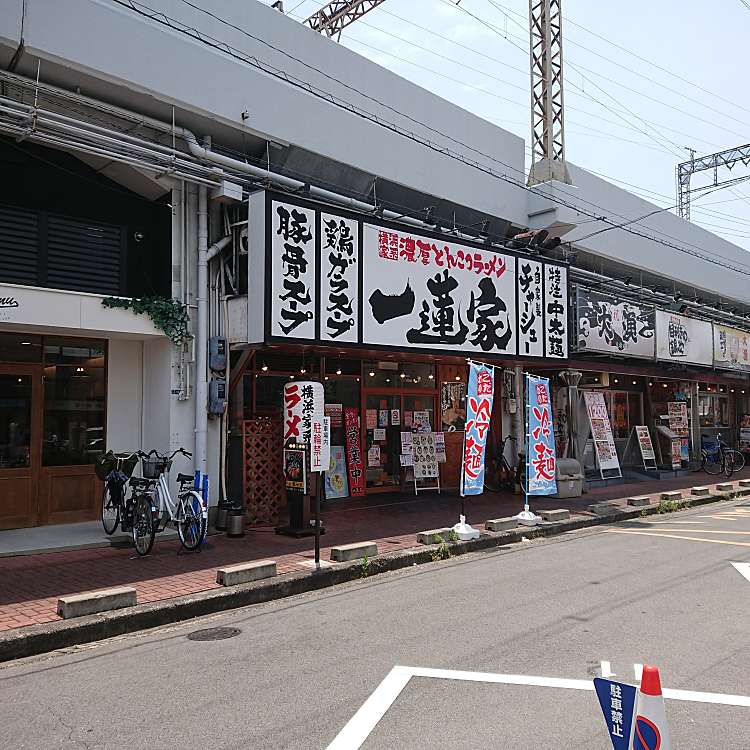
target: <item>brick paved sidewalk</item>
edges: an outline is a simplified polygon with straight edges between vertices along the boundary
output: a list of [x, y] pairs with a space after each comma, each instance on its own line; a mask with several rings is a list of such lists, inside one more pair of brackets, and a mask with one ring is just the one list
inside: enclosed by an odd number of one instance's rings
[[[276, 560], [279, 574], [308, 569], [313, 557], [313, 540], [309, 538], [299, 540], [277, 535], [270, 529], [250, 529], [244, 538], [232, 539], [219, 535], [210, 537], [208, 546], [199, 553], [182, 553], [179, 542], [157, 538], [153, 552], [147, 558], [138, 558], [131, 549], [102, 548], [4, 558], [0, 559], [0, 631], [58, 620], [56, 613], [57, 598], [61, 595], [122, 585], [136, 586], [139, 604], [219, 588], [215, 580], [217, 567], [268, 558]], [[329, 560], [331, 546], [360, 541], [376, 540], [381, 553], [416, 547], [415, 533], [419, 531], [453, 525], [458, 520], [459, 500], [455, 495], [435, 494], [417, 498], [373, 496], [357, 501], [331, 502], [322, 514], [327, 533], [322, 538], [322, 560]], [[656, 500], [660, 492], [700, 485], [714, 486], [713, 478], [701, 473], [658, 482], [625, 484], [593, 489], [579, 499], [531, 498], [534, 511], [563, 507], [578, 515], [587, 515], [589, 505], [606, 500], [620, 500], [623, 506], [626, 498], [635, 495], [649, 495]], [[504, 494], [489, 493], [466, 502], [468, 520], [477, 528], [483, 528], [484, 520], [516, 514], [522, 507], [522, 498]], [[750, 467], [732, 479], [750, 477]]]

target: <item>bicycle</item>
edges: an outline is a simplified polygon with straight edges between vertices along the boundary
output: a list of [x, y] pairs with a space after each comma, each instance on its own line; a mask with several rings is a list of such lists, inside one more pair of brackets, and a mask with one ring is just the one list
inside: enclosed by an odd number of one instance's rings
[[180, 542], [185, 549], [192, 551], [199, 548], [205, 537], [207, 530], [207, 509], [201, 495], [193, 487], [194, 479], [192, 475], [179, 473], [177, 477], [179, 488], [176, 503], [172, 498], [169, 486], [169, 475], [174, 457], [179, 453], [189, 459], [193, 455], [180, 447], [170, 455], [163, 455], [154, 450], [147, 453], [139, 452], [143, 478], [131, 481], [140, 498], [148, 498], [152, 516], [152, 531], [149, 550], [156, 534], [161, 532], [170, 524], [177, 529]]
[[119, 526], [124, 533], [131, 532], [137, 551], [139, 547], [138, 535], [141, 531], [136, 528], [136, 511], [133, 494], [128, 495], [127, 483], [132, 482], [132, 474], [138, 462], [138, 452], [117, 454], [111, 451], [97, 458], [95, 465], [95, 471], [97, 475], [105, 484], [102, 497], [101, 510], [101, 517], [104, 530], [107, 535], [112, 536]]
[[718, 445], [716, 450], [709, 452], [705, 447], [701, 451], [701, 464], [700, 469], [711, 475], [716, 475], [723, 473], [728, 479], [734, 472], [741, 471], [745, 465], [745, 456], [739, 451], [730, 449], [722, 439], [720, 434], [717, 434], [717, 441]]
[[[506, 491], [514, 493], [517, 486], [525, 493], [526, 477], [525, 454], [518, 452], [518, 464], [514, 469], [505, 457], [505, 447], [508, 441], [515, 443], [517, 438], [509, 434], [501, 441], [497, 455], [490, 461], [491, 470], [485, 472], [485, 489], [494, 492]], [[498, 479], [494, 487], [488, 479], [492, 474]]]

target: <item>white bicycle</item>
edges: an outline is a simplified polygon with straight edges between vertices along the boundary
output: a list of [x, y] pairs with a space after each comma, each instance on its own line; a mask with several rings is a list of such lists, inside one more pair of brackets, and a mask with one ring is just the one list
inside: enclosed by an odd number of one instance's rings
[[169, 487], [169, 474], [174, 457], [179, 453], [190, 459], [193, 455], [181, 448], [168, 455], [161, 455], [155, 449], [147, 453], [140, 452], [143, 479], [130, 479], [136, 496], [149, 496], [154, 520], [149, 530], [144, 524], [142, 547], [150, 550], [155, 534], [161, 532], [169, 525], [177, 529], [180, 541], [184, 548], [191, 551], [199, 549], [207, 531], [207, 508], [199, 492], [193, 488], [194, 476], [187, 474], [178, 474], [177, 481], [180, 486], [176, 502], [172, 498]]

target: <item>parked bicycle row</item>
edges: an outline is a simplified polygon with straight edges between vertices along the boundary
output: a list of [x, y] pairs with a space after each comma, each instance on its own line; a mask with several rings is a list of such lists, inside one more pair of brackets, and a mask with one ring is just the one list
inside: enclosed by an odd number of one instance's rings
[[727, 478], [731, 477], [733, 473], [741, 471], [745, 466], [745, 457], [742, 452], [729, 448], [722, 438], [721, 434], [717, 434], [717, 445], [715, 450], [711, 451], [703, 448], [701, 452], [701, 462], [696, 471], [702, 470], [711, 475], [715, 475], [724, 474]]
[[[207, 531], [207, 500], [201, 493], [201, 488], [193, 475], [180, 473], [176, 477], [179, 487], [176, 500], [172, 497], [169, 485], [169, 476], [174, 458], [179, 454], [189, 459], [193, 455], [181, 448], [168, 455], [154, 450], [148, 452], [118, 453], [108, 452], [98, 459], [95, 467], [97, 475], [105, 484], [102, 500], [101, 514], [104, 531], [109, 535], [113, 535], [119, 526], [124, 533], [131, 533], [136, 552], [143, 557], [151, 551], [156, 535], [168, 527], [176, 528], [182, 546], [188, 550], [199, 550]], [[140, 460], [141, 477], [132, 476]]]

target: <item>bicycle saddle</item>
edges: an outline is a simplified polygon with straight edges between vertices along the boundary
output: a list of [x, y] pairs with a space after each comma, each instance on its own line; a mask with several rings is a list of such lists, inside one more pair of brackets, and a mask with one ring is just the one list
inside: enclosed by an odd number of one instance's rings
[[194, 482], [194, 476], [192, 475], [185, 474], [179, 473], [177, 476], [177, 482], [179, 483]]

